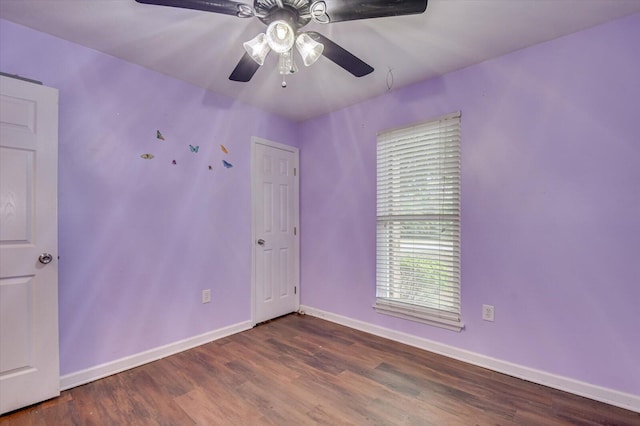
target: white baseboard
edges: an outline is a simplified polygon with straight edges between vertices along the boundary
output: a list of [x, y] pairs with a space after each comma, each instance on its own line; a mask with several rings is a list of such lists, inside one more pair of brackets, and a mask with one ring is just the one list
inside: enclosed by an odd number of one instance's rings
[[162, 346], [106, 363], [83, 370], [65, 375], [60, 378], [60, 385], [61, 391], [85, 384], [153, 361], [217, 340], [224, 337], [250, 329], [254, 326], [251, 321], [245, 321], [216, 330]]
[[395, 341], [465, 362], [511, 376], [616, 406], [640, 413], [640, 396], [626, 393], [599, 386], [519, 365], [415, 336], [314, 308], [303, 304], [300, 308], [300, 312]]

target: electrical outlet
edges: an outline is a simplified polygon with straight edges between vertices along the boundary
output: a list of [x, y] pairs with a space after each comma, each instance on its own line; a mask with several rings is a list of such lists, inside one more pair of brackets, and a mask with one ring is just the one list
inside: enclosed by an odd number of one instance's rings
[[486, 321], [490, 321], [493, 322], [494, 320], [494, 306], [492, 305], [487, 305], [483, 304], [482, 307], [482, 319]]
[[211, 290], [209, 289], [205, 289], [203, 290], [202, 291], [202, 303], [210, 303], [211, 301]]

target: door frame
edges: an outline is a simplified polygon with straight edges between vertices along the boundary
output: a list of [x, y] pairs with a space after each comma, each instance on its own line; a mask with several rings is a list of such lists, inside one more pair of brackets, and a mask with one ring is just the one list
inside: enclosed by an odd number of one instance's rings
[[294, 277], [297, 290], [295, 299], [296, 301], [296, 310], [298, 310], [300, 305], [300, 207], [299, 181], [300, 177], [299, 156], [299, 148], [254, 136], [251, 139], [251, 204], [252, 211], [251, 230], [251, 250], [252, 254], [251, 269], [251, 322], [252, 326], [256, 326], [256, 251], [258, 247], [257, 243], [256, 226], [257, 215], [256, 206], [256, 199], [258, 192], [258, 172], [257, 168], [259, 165], [256, 158], [256, 147], [258, 144], [272, 148], [284, 150], [294, 154], [294, 167], [296, 171], [294, 175], [294, 186], [293, 190], [294, 208], [294, 215], [293, 222], [297, 230], [293, 248], [294, 252], [294, 268], [295, 272]]

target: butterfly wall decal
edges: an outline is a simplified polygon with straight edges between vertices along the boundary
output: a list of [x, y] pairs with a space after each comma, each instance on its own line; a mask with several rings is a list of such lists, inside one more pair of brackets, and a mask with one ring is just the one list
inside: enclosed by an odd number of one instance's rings
[[198, 153], [199, 147], [200, 146], [197, 146], [189, 145], [190, 151], [194, 153]]
[[224, 160], [222, 160], [223, 164], [225, 168], [232, 168], [233, 166], [232, 164]]
[[146, 154], [142, 154], [141, 157], [143, 159], [153, 159], [154, 157], [154, 155], [153, 154], [145, 153]]
[[228, 152], [227, 148], [223, 145], [221, 143], [220, 147], [223, 153], [224, 152], [226, 154], [228, 154]]
[[178, 164], [177, 163], [176, 160], [173, 160], [172, 163], [174, 165]]
[[157, 139], [162, 140], [164, 141], [165, 139], [161, 133], [160, 130], [157, 130], [157, 134], [156, 135]]

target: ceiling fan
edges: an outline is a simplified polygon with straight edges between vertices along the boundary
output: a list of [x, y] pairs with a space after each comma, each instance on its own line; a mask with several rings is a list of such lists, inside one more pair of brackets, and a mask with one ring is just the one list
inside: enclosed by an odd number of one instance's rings
[[357, 77], [361, 77], [370, 73], [375, 69], [326, 37], [314, 31], [301, 32], [300, 29], [312, 21], [324, 24], [345, 21], [416, 14], [423, 13], [426, 9], [428, 0], [254, 0], [253, 6], [231, 0], [135, 0], [139, 3], [183, 8], [231, 15], [242, 18], [256, 17], [268, 27], [265, 32], [242, 44], [246, 51], [228, 78], [233, 81], [248, 82], [263, 63], [267, 55], [273, 50], [279, 55], [278, 70], [283, 77], [282, 86], [286, 87], [285, 75], [298, 71], [293, 56], [293, 45], [298, 51], [306, 67], [312, 65], [320, 56], [324, 56]]

